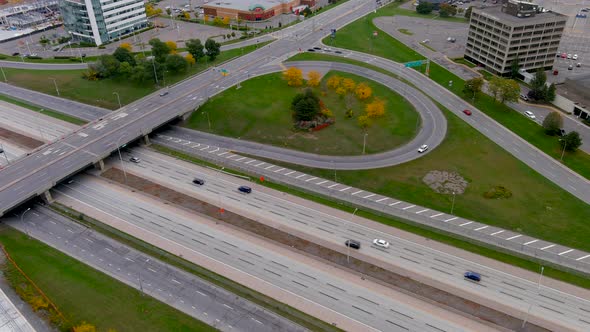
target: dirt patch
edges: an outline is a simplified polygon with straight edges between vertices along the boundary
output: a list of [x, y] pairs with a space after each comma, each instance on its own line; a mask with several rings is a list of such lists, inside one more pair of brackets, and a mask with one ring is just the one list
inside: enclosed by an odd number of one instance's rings
[[36, 148], [45, 144], [45, 143], [37, 140], [6, 129], [0, 127], [0, 137], [15, 144], [28, 149], [32, 150]]
[[[127, 185], [137, 190], [201, 214], [214, 218], [227, 224], [249, 232], [253, 235], [265, 238], [279, 243], [305, 254], [320, 258], [332, 264], [351, 269], [363, 275], [372, 277], [392, 288], [436, 304], [455, 312], [468, 316], [476, 317], [497, 328], [533, 332], [549, 330], [529, 323], [521, 330], [522, 320], [462, 298], [450, 293], [416, 281], [396, 273], [366, 262], [350, 257], [350, 262], [347, 262], [347, 255], [322, 246], [228, 211], [220, 212], [219, 207], [167, 188], [143, 178], [127, 173]], [[111, 168], [101, 175], [110, 180], [120, 183], [124, 183], [124, 176], [121, 170]]]
[[463, 194], [468, 184], [467, 180], [466, 180], [459, 174], [455, 172], [451, 172], [434, 170], [427, 173], [422, 180], [426, 184], [437, 193], [448, 194]]

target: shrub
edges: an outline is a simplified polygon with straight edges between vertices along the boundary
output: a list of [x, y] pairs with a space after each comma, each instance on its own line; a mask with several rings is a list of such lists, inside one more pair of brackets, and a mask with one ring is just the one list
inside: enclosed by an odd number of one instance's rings
[[512, 196], [512, 192], [510, 190], [503, 186], [495, 186], [488, 191], [483, 194], [484, 198], [491, 199], [509, 198]]

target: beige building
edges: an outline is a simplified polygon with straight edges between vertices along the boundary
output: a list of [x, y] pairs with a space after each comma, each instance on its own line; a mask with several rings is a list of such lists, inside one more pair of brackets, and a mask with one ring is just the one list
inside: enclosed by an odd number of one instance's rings
[[315, 0], [255, 0], [251, 1], [245, 0], [225, 0], [221, 1], [211, 1], [203, 5], [204, 14], [216, 17], [228, 17], [234, 20], [240, 19], [248, 21], [258, 21], [265, 20], [284, 13], [288, 13], [296, 11], [298, 7], [307, 6], [311, 8], [315, 7]]
[[560, 40], [567, 20], [567, 16], [557, 13], [545, 10], [537, 5], [527, 1], [511, 0], [504, 0], [501, 5], [481, 9], [473, 7], [470, 22], [467, 43], [464, 57], [474, 63], [483, 65], [490, 71], [497, 74], [506, 74], [510, 72], [513, 60], [518, 59], [520, 68], [530, 72], [540, 68], [546, 70], [551, 69], [555, 60]]

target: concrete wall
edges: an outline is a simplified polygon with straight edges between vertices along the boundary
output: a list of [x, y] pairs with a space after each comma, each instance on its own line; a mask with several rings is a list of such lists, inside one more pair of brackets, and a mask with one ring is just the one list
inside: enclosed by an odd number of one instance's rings
[[566, 113], [571, 114], [573, 113], [574, 106], [574, 102], [558, 94], [557, 96], [556, 94], [555, 100], [551, 103], [555, 106], [565, 111]]

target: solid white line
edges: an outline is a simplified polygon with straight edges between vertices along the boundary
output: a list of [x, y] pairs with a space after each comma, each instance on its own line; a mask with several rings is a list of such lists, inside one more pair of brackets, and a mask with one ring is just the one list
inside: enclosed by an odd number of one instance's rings
[[415, 213], [418, 214], [428, 211], [430, 209], [426, 209], [422, 210]]
[[307, 174], [302, 174], [298, 176], [295, 178], [298, 179], [306, 175]]
[[491, 234], [493, 236], [504, 232], [506, 230], [502, 230], [495, 232]]
[[324, 183], [328, 182], [328, 180], [323, 180], [325, 181], [322, 181], [318, 183], [316, 183], [316, 185], [320, 185]]
[[590, 253], [589, 255], [586, 255], [582, 257], [576, 259], [576, 261], [582, 260], [586, 258], [590, 257]]
[[415, 205], [411, 205], [407, 206], [401, 209], [404, 210], [405, 210], [415, 207]]
[[387, 206], [390, 206], [396, 205], [400, 203], [401, 203], [401, 201], [397, 201], [397, 202], [392, 203]]
[[469, 222], [465, 222], [465, 223], [459, 225], [459, 226], [463, 226], [468, 225], [474, 222], [470, 221]]
[[331, 188], [339, 185], [339, 183], [335, 183], [329, 186], [327, 187], [330, 188]]
[[355, 195], [359, 193], [363, 192], [363, 190], [358, 190], [360, 191], [357, 191], [351, 194], [351, 195]]
[[558, 254], [559, 256], [560, 254], [560, 256], [570, 252], [574, 251], [574, 249], [570, 249], [568, 250], [567, 250]]
[[541, 248], [541, 250], [549, 249], [550, 248], [555, 246], [555, 244], [550, 244], [552, 245], [549, 245], [545, 247]]
[[388, 197], [383, 197], [385, 198], [382, 198], [376, 201], [377, 202], [379, 202], [389, 199]]
[[351, 189], [351, 187], [345, 187], [345, 188], [338, 190], [341, 192], [345, 191], [349, 189]]
[[207, 296], [207, 295], [199, 291], [195, 291], [198, 293], [203, 296]]
[[430, 216], [430, 218], [434, 218], [444, 214], [445, 213], [440, 213]]
[[540, 240], [537, 239], [524, 243], [524, 245], [528, 245], [539, 241]]
[[311, 177], [313, 178], [306, 179], [305, 182], [309, 182], [309, 181], [317, 179], [317, 177]]
[[489, 227], [490, 226], [485, 225], [487, 226], [483, 226], [476, 229], [474, 230], [477, 231], [482, 230]]
[[518, 235], [517, 235], [510, 237], [504, 240], [510, 240], [523, 236], [520, 234]]
[[230, 306], [226, 304], [223, 304], [223, 305], [231, 310], [232, 310], [234, 309]]
[[375, 194], [369, 194], [369, 195], [362, 197], [366, 199], [367, 198], [369, 198], [375, 196]]
[[293, 173], [295, 173], [295, 171], [290, 171], [292, 172], [289, 172], [285, 174], [283, 174], [287, 176]]

